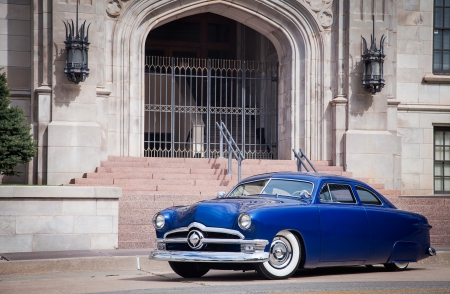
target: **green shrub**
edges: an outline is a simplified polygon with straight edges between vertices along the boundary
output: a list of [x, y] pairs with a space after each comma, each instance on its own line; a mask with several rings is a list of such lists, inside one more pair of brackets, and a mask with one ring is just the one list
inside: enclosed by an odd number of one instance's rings
[[8, 176], [20, 176], [22, 173], [14, 171], [15, 167], [21, 164], [25, 164], [31, 161], [36, 152], [35, 144], [30, 132], [31, 127], [28, 125], [24, 125], [25, 116], [24, 115], [24, 111], [18, 107], [10, 107], [11, 100], [9, 99], [10, 91], [7, 84], [6, 72], [0, 75], [0, 174]]

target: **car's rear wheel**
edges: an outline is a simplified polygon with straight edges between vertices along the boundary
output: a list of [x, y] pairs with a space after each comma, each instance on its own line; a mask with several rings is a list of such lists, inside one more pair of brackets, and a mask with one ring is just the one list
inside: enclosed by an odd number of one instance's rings
[[385, 263], [384, 266], [387, 270], [392, 271], [400, 271], [404, 270], [408, 267], [409, 263], [407, 262], [396, 262], [392, 263]]
[[269, 254], [269, 261], [262, 263], [255, 264], [256, 271], [263, 277], [267, 279], [283, 279], [288, 278], [294, 274], [298, 267], [301, 259], [301, 245], [297, 237], [292, 233], [288, 231], [280, 231], [275, 237], [270, 245]]
[[209, 270], [209, 268], [204, 266], [204, 265], [198, 263], [178, 262], [172, 262], [168, 261], [170, 266], [174, 272], [182, 277], [187, 278], [197, 278], [201, 277], [206, 274]]

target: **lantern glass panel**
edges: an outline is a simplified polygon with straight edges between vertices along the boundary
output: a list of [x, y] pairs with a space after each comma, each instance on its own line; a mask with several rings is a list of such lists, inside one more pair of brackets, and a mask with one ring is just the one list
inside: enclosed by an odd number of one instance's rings
[[82, 53], [84, 53], [84, 64], [86, 68], [88, 66], [87, 62], [88, 63], [87, 51], [86, 50]]
[[72, 63], [73, 57], [73, 51], [72, 49], [68, 49], [67, 54], [67, 61], [68, 63]]
[[372, 67], [371, 62], [367, 62], [366, 65], [366, 70], [365, 75], [368, 76], [372, 75]]
[[76, 49], [74, 50], [73, 61], [71, 61], [75, 64], [79, 64], [81, 65], [83, 61], [82, 52], [80, 49]]
[[375, 76], [379, 76], [380, 74], [380, 66], [379, 62], [375, 61], [373, 61], [372, 64], [372, 74]]

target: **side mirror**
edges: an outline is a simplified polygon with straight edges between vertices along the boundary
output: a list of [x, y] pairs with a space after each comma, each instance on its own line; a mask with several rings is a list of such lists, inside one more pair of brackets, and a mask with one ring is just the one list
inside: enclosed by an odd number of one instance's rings
[[219, 191], [218, 193], [217, 191], [217, 198], [225, 198], [226, 194], [227, 193], [223, 191]]

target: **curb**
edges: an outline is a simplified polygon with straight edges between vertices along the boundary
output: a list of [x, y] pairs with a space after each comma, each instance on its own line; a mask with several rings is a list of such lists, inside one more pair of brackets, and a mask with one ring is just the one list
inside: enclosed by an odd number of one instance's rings
[[100, 257], [87, 257], [73, 258], [51, 259], [30, 260], [8, 261], [0, 260], [0, 276], [13, 275], [30, 275], [45, 274], [66, 273], [92, 271], [102, 272], [105, 271], [131, 271], [138, 270], [138, 259], [141, 270], [152, 272], [153, 271], [171, 271], [170, 267], [167, 262], [149, 260], [148, 255], [143, 256], [122, 256]]
[[[137, 271], [139, 266], [141, 270], [148, 272], [168, 272], [172, 271], [168, 263], [164, 261], [159, 261], [149, 260], [147, 255], [140, 255], [138, 256], [118, 256], [96, 257], [65, 258], [53, 259], [26, 260], [10, 261], [0, 260], [0, 276], [15, 275], [35, 275], [63, 273], [73, 273], [91, 271], [95, 272], [114, 271]], [[432, 266], [446, 266], [450, 265], [450, 251], [438, 251], [436, 256], [425, 259], [418, 262], [419, 265]]]

